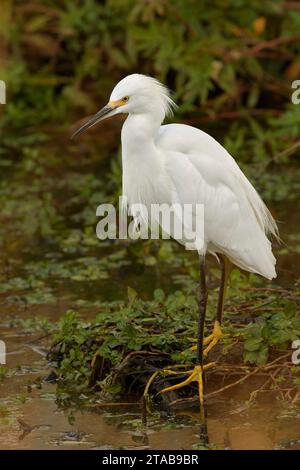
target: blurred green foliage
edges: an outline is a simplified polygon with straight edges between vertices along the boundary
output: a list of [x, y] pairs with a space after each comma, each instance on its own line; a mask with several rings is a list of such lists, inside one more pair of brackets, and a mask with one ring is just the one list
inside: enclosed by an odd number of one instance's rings
[[5, 130], [2, 145], [13, 143], [8, 134], [34, 126], [65, 123], [74, 119], [74, 113], [79, 115], [93, 112], [105, 102], [114, 84], [125, 75], [136, 72], [154, 75], [174, 90], [175, 98], [180, 105], [178, 118], [210, 131], [224, 142], [226, 146], [239, 160], [263, 163], [288, 161], [299, 152], [300, 107], [291, 103], [291, 82], [300, 77], [300, 11], [295, 2], [286, 2], [282, 0], [214, 0], [105, 0], [44, 0], [38, 1], [2, 0], [0, 77], [7, 81], [8, 101], [1, 119], [0, 129]]

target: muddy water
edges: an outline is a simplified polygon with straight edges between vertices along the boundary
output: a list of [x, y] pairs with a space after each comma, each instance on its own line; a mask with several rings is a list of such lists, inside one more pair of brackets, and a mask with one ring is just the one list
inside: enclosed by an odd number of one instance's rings
[[[141, 427], [141, 412], [139, 403], [129, 401], [116, 406], [94, 407], [83, 411], [73, 410], [62, 410], [55, 404], [55, 385], [40, 381], [50, 372], [45, 361], [38, 352], [31, 349], [30, 345], [35, 338], [19, 334], [14, 330], [6, 327], [5, 336], [9, 353], [8, 362], [13, 374], [2, 382], [0, 388], [1, 397], [0, 420], [0, 449], [114, 449], [118, 448], [183, 449], [198, 448], [200, 444], [197, 411], [178, 411], [174, 416], [166, 418], [155, 414], [148, 416], [148, 426]], [[300, 416], [296, 419], [291, 409], [278, 402], [271, 394], [248, 409], [245, 404], [249, 394], [249, 384], [245, 384], [208, 401], [208, 432], [210, 444], [213, 448], [248, 449], [266, 449], [287, 448], [300, 449]], [[27, 391], [30, 382], [31, 391]], [[70, 415], [73, 419], [70, 424]]]
[[[38, 334], [25, 334], [20, 328], [10, 326], [14, 318], [29, 318], [35, 316], [57, 319], [69, 308], [76, 306], [77, 287], [66, 281], [65, 285], [53, 288], [55, 302], [41, 305], [11, 304], [3, 295], [1, 305], [1, 339], [5, 341], [7, 350], [6, 376], [0, 382], [0, 449], [114, 449], [118, 448], [187, 449], [200, 448], [203, 444], [199, 438], [199, 428], [197, 410], [178, 411], [172, 416], [164, 416], [154, 413], [148, 417], [148, 426], [142, 426], [140, 406], [132, 396], [125, 403], [95, 407], [83, 410], [62, 410], [55, 402], [55, 385], [44, 381], [51, 371], [43, 355], [45, 351], [36, 345], [40, 344]], [[291, 406], [278, 401], [274, 395], [268, 394], [247, 408], [247, 404], [251, 383], [247, 382], [207, 401], [207, 420], [209, 441], [212, 448], [249, 449], [300, 449], [300, 417]], [[127, 267], [119, 270], [115, 278], [101, 281], [92, 289], [87, 282], [80, 287], [80, 298], [96, 298], [107, 300], [124, 297], [128, 285], [134, 286], [141, 295], [150, 295], [155, 287], [167, 287], [170, 279], [167, 272], [159, 272], [154, 268], [145, 269], [142, 276], [135, 270]], [[275, 208], [278, 217], [282, 222], [281, 230], [283, 239], [287, 238], [288, 250], [284, 249], [279, 257], [279, 283], [287, 285], [300, 274], [300, 240], [296, 237], [289, 238], [289, 234], [297, 231], [300, 224], [299, 213], [294, 205], [291, 211], [279, 203]], [[92, 316], [94, 311], [88, 310], [85, 315]], [[42, 344], [47, 347], [47, 338]]]

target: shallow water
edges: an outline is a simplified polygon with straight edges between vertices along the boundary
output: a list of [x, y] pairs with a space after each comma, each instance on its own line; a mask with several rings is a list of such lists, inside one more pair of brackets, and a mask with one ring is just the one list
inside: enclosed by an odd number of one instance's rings
[[[5, 341], [7, 350], [7, 377], [0, 381], [0, 449], [100, 449], [121, 448], [190, 449], [201, 446], [197, 410], [178, 410], [172, 417], [162, 416], [157, 412], [149, 415], [147, 427], [141, 425], [141, 408], [135, 397], [129, 397], [125, 404], [111, 406], [99, 406], [84, 410], [61, 410], [55, 401], [55, 386], [44, 381], [51, 371], [43, 355], [44, 351], [37, 344], [38, 334], [26, 334], [18, 327], [10, 326], [14, 318], [48, 317], [52, 320], [57, 319], [69, 308], [78, 308], [77, 299], [107, 301], [126, 297], [128, 284], [136, 289], [142, 297], [149, 297], [157, 286], [172, 291], [170, 284], [171, 275], [177, 268], [166, 265], [142, 267], [137, 263], [117, 266], [111, 275], [98, 280], [77, 282], [67, 278], [62, 283], [46, 277], [45, 284], [52, 296], [50, 301], [32, 302], [13, 290], [0, 294], [1, 304], [1, 339]], [[254, 384], [248, 381], [207, 401], [207, 420], [209, 443], [214, 448], [247, 449], [272, 449], [277, 448], [300, 449], [300, 416], [291, 405], [278, 401], [272, 393], [266, 394], [248, 408], [246, 403]], [[300, 222], [299, 200], [286, 204], [280, 202], [273, 205], [277, 219], [281, 220], [281, 236], [288, 246], [278, 247], [278, 284], [288, 286], [300, 273], [300, 241], [298, 233]], [[36, 238], [28, 251], [24, 250], [24, 240], [14, 241], [15, 245], [6, 244], [1, 254], [1, 274], [3, 283], [12, 276], [24, 275], [24, 270], [30, 261], [51, 258], [51, 250], [47, 244], [41, 246]], [[97, 247], [96, 254], [100, 259], [119, 247]], [[96, 308], [86, 308], [81, 310], [82, 315], [93, 316]]]
[[[197, 410], [178, 411], [171, 417], [161, 416], [157, 413], [149, 414], [147, 426], [141, 426], [141, 411], [139, 403], [130, 401], [114, 406], [97, 406], [83, 410], [61, 410], [55, 402], [55, 386], [42, 381], [41, 388], [34, 385], [50, 373], [43, 358], [25, 345], [33, 338], [16, 335], [15, 331], [7, 329], [5, 337], [10, 354], [8, 360], [11, 368], [22, 363], [21, 369], [15, 372], [13, 376], [3, 382], [0, 387], [1, 398], [0, 421], [0, 449], [114, 449], [118, 448], [187, 449], [199, 448], [200, 443]], [[218, 398], [209, 400], [207, 409], [208, 417], [207, 422], [209, 442], [213, 448], [248, 449], [274, 449], [285, 448], [300, 449], [300, 416], [295, 414], [291, 407], [277, 401], [273, 395], [269, 394], [248, 409], [246, 403], [252, 383], [246, 383], [218, 396]], [[32, 390], [28, 392], [27, 385], [30, 381]], [[75, 421], [69, 422], [70, 414]]]

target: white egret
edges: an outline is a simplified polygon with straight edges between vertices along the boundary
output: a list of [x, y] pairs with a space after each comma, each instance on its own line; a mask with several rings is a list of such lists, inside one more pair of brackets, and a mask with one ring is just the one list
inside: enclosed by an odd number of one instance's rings
[[[200, 284], [197, 362], [193, 370], [186, 372], [188, 379], [161, 391], [166, 392], [180, 388], [194, 381], [198, 382], [200, 404], [203, 405], [203, 372], [215, 364], [204, 364], [203, 359], [222, 336], [221, 324], [223, 315], [226, 287], [232, 264], [251, 273], [256, 273], [268, 279], [276, 278], [275, 261], [268, 235], [278, 236], [278, 231], [275, 221], [263, 201], [230, 154], [213, 137], [198, 129], [184, 124], [174, 124], [162, 125], [163, 120], [176, 106], [172, 100], [168, 89], [155, 79], [141, 74], [132, 74], [121, 80], [112, 91], [108, 104], [91, 118], [72, 135], [78, 135], [103, 119], [122, 113], [129, 114], [122, 127], [122, 153], [123, 195], [127, 197], [129, 207], [141, 203], [148, 207], [155, 203], [204, 204], [204, 243], [199, 251], [200, 267]], [[216, 318], [212, 334], [204, 339], [204, 327], [207, 299], [207, 292], [205, 276], [205, 260], [208, 253], [216, 255], [221, 264], [222, 272]]]

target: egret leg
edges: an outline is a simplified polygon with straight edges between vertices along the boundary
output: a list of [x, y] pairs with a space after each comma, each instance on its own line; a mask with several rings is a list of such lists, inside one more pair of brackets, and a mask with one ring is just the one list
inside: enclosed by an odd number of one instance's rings
[[221, 264], [221, 269], [222, 271], [219, 292], [217, 310], [216, 318], [212, 334], [204, 339], [203, 343], [206, 347], [203, 352], [203, 356], [207, 356], [211, 349], [225, 336], [222, 331], [221, 326], [223, 317], [225, 297], [227, 288], [228, 280], [232, 269], [232, 265], [230, 261], [223, 255], [219, 255]]
[[198, 330], [197, 353], [197, 365], [191, 370], [184, 372], [187, 376], [185, 380], [172, 386], [164, 388], [160, 393], [164, 393], [179, 389], [188, 385], [193, 382], [198, 382], [198, 392], [200, 407], [200, 414], [202, 418], [204, 415], [204, 371], [214, 366], [216, 363], [212, 363], [203, 365], [203, 349], [204, 329], [207, 300], [207, 292], [205, 272], [205, 257], [200, 257], [200, 283], [199, 308]]

